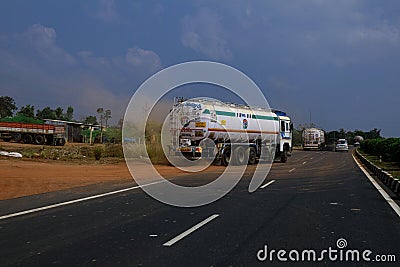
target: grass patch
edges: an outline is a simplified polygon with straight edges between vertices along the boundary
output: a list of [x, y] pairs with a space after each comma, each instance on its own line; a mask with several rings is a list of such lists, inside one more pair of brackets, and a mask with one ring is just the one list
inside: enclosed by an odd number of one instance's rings
[[369, 154], [360, 149], [358, 149], [358, 152], [361, 154], [371, 162], [383, 170], [389, 172], [394, 178], [399, 179], [400, 179], [400, 166], [398, 163], [389, 161], [384, 161], [380, 159], [380, 157]]
[[21, 153], [23, 157], [28, 158], [50, 159], [57, 160], [66, 160], [93, 159], [100, 155], [100, 158], [124, 158], [122, 147], [122, 145], [118, 144], [108, 144], [104, 145], [98, 144], [100, 145], [79, 145], [75, 146], [73, 145], [60, 147], [54, 146], [26, 146], [22, 145], [18, 147], [8, 148], [3, 146], [0, 150], [11, 151]]

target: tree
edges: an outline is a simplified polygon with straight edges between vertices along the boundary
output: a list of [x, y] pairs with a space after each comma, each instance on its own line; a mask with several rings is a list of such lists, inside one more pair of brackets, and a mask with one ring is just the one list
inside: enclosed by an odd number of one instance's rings
[[65, 119], [68, 121], [71, 121], [73, 118], [73, 114], [74, 110], [72, 106], [69, 106], [67, 109], [67, 111], [65, 115]]
[[298, 146], [302, 144], [302, 131], [295, 129], [293, 129], [292, 135], [292, 139], [293, 145], [294, 145]]
[[317, 126], [313, 123], [306, 123], [302, 124], [299, 124], [297, 128], [301, 133], [304, 129], [312, 128], [314, 128]]
[[112, 118], [111, 115], [111, 110], [106, 110], [104, 116], [106, 127], [107, 129], [108, 125], [108, 119]]
[[381, 130], [376, 128], [375, 128], [371, 130], [365, 134], [366, 139], [378, 139], [382, 138], [380, 134]]
[[56, 115], [56, 118], [59, 119], [63, 119], [63, 109], [61, 107], [57, 107], [54, 111]]
[[0, 99], [0, 118], [2, 118], [12, 116], [14, 111], [17, 110], [17, 106], [15, 104], [15, 100], [12, 98], [8, 96], [1, 96]]
[[20, 108], [20, 109], [17, 113], [17, 115], [20, 115], [33, 118], [35, 117], [34, 114], [35, 107], [28, 104], [24, 106]]
[[86, 124], [92, 125], [96, 125], [98, 124], [97, 119], [95, 116], [90, 115], [88, 116], [87, 116], [83, 122]]
[[118, 128], [122, 129], [123, 125], [124, 119], [125, 118], [121, 117], [118, 122], [117, 125]]
[[54, 110], [53, 111], [50, 107], [46, 107], [42, 110], [38, 110], [36, 114], [36, 117], [40, 119], [56, 119], [56, 114]]
[[98, 108], [97, 111], [98, 114], [99, 112], [100, 118], [100, 143], [102, 143], [103, 129], [103, 122], [104, 116], [103, 118], [104, 110], [103, 108]]

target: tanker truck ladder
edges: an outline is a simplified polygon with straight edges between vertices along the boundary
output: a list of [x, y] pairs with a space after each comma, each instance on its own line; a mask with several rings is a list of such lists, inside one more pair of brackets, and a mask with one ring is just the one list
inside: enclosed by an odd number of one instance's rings
[[171, 112], [170, 114], [170, 118], [169, 123], [170, 123], [171, 139], [171, 145], [170, 152], [172, 151], [176, 152], [175, 151], [179, 146], [179, 137], [178, 120], [175, 112]]

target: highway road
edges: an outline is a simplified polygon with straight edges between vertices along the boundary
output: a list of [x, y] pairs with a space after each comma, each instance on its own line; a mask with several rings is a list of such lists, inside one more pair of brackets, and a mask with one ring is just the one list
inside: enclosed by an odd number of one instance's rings
[[[251, 176], [249, 172], [227, 196], [211, 204], [196, 208], [178, 208], [163, 204], [149, 197], [139, 188], [111, 195], [15, 217], [0, 220], [0, 266], [243, 266], [297, 265], [374, 266], [398, 266], [400, 259], [400, 218], [357, 165], [350, 153], [339, 153], [323, 151], [295, 151], [286, 164], [275, 163], [262, 187], [253, 193], [248, 193], [248, 185]], [[215, 172], [176, 177], [174, 182], [191, 185], [203, 184], [215, 178]], [[344, 256], [348, 250], [357, 250], [361, 254], [367, 251], [361, 261], [347, 260]], [[312, 256], [308, 259], [304, 250], [314, 250], [317, 256], [315, 262]], [[30, 202], [29, 197], [14, 201], [18, 207], [22, 201]], [[393, 254], [398, 262], [376, 262], [380, 259], [393, 260]], [[3, 207], [0, 202], [0, 211], [2, 215], [9, 213]], [[278, 258], [278, 250], [287, 251]], [[7, 205], [13, 205], [13, 201], [7, 201]]]

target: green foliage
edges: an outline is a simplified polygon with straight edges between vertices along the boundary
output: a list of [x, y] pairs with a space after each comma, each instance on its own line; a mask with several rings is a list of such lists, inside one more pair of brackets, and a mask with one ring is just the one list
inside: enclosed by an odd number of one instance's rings
[[54, 111], [56, 115], [56, 119], [58, 119], [62, 120], [63, 118], [63, 109], [61, 107], [57, 107]]
[[48, 106], [41, 110], [37, 110], [36, 117], [40, 119], [56, 119], [57, 117], [56, 112]]
[[103, 136], [107, 137], [108, 141], [114, 143], [122, 143], [122, 129], [120, 129], [116, 127], [110, 127], [105, 130], [107, 131], [103, 131]]
[[365, 139], [375, 139], [382, 138], [380, 134], [381, 130], [375, 128], [367, 132], [366, 132], [359, 130], [351, 131], [347, 131], [342, 128], [338, 131], [331, 131], [326, 133], [325, 137], [327, 144], [332, 144], [339, 139], [342, 138], [347, 140], [349, 144], [353, 145], [355, 141], [354, 141], [356, 136], [360, 136], [364, 138]]
[[104, 157], [125, 158], [124, 157], [124, 155], [123, 150], [121, 145], [113, 144], [106, 144], [104, 150]]
[[100, 160], [104, 152], [104, 148], [100, 146], [96, 146], [94, 149], [93, 154], [94, 152], [94, 156], [96, 160]]
[[86, 124], [92, 125], [96, 125], [98, 124], [97, 119], [95, 116], [91, 115], [87, 116], [83, 122]]
[[10, 122], [27, 123], [40, 124], [44, 124], [44, 122], [45, 121], [41, 120], [31, 117], [27, 117], [23, 115], [17, 115], [13, 117], [9, 117], [1, 119], [0, 120], [0, 121], [5, 122]]
[[297, 130], [298, 129], [293, 129], [292, 138], [293, 147], [294, 146], [300, 146], [302, 143], [302, 136], [301, 131]]
[[382, 157], [382, 160], [387, 161], [391, 161], [396, 162], [400, 165], [400, 138], [388, 138], [386, 139], [382, 138], [378, 138], [376, 139], [370, 139], [364, 140], [361, 144], [361, 148], [364, 152], [375, 156]]
[[0, 118], [3, 118], [12, 116], [14, 111], [17, 110], [17, 106], [15, 104], [15, 100], [12, 98], [8, 96], [0, 96]]
[[74, 110], [72, 106], [68, 106], [67, 111], [64, 117], [65, 117], [65, 120], [70, 121], [72, 121], [73, 117], [73, 114]]
[[34, 118], [35, 117], [34, 114], [35, 107], [28, 104], [29, 105], [24, 106], [19, 109], [21, 110], [17, 112], [17, 115], [22, 115], [22, 116]]

